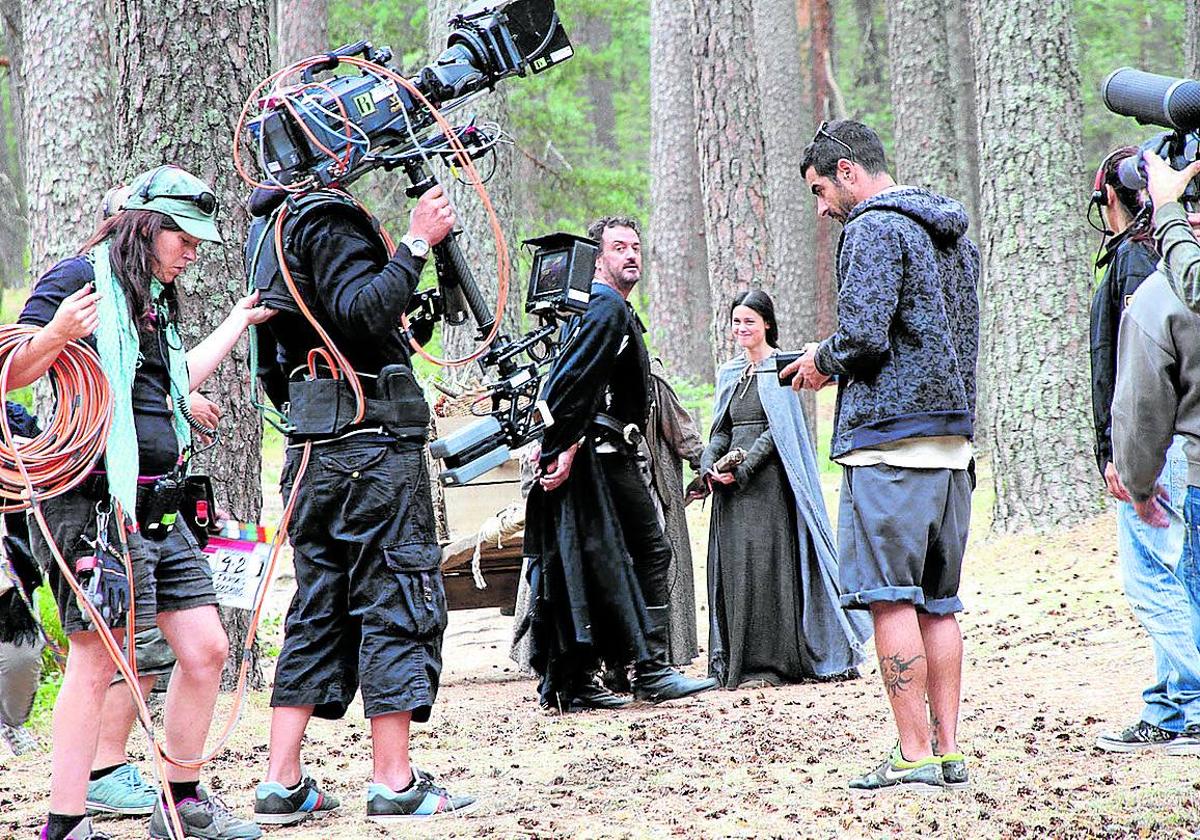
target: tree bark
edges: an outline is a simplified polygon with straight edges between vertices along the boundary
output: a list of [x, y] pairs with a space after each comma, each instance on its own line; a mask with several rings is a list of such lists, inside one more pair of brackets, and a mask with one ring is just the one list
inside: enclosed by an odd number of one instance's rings
[[0, 291], [23, 286], [28, 279], [24, 269], [24, 260], [28, 242], [28, 223], [24, 193], [24, 176], [21, 162], [23, 129], [14, 68], [20, 65], [20, 35], [14, 23], [19, 20], [19, 8], [16, 2], [0, 3], [0, 32], [3, 36], [3, 51], [8, 60], [6, 67], [0, 70], [3, 74], [3, 99], [6, 106], [0, 108]]
[[95, 227], [99, 200], [117, 181], [110, 162], [115, 158], [111, 109], [112, 75], [104, 0], [24, 0], [19, 21], [13, 21], [13, 28], [18, 31], [21, 49], [13, 85], [31, 118], [22, 120], [31, 253], [29, 281], [37, 278], [55, 262], [73, 254]]
[[[1087, 322], [1091, 273], [1086, 252], [1077, 245], [1088, 237], [1079, 213], [1078, 173], [1084, 171], [1081, 155], [1081, 105], [1076, 42], [1068, 0], [1010, 0], [1002, 4], [971, 0], [971, 22], [976, 61], [980, 158], [990, 163], [981, 177], [981, 197], [984, 309], [980, 368], [987, 376], [996, 488], [994, 528], [1001, 531], [1054, 528], [1083, 520], [1101, 510], [1101, 497], [1091, 463]], [[1056, 126], [1061, 139], [1053, 156], [1029, 139], [1040, 136], [1046, 125]]]
[[746, 58], [754, 55], [752, 5], [751, 0], [691, 0], [694, 71], [693, 90], [697, 121], [696, 135], [702, 196], [705, 206], [712, 316], [711, 331], [714, 362], [719, 365], [733, 352], [727, 311], [735, 293], [753, 287], [774, 287], [766, 195], [766, 152], [763, 138], [757, 66]]
[[[483, 206], [474, 188], [451, 180], [443, 169], [441, 174], [448, 185], [460, 228], [459, 244], [485, 298], [494, 308], [498, 290], [496, 241]], [[514, 154], [512, 145], [496, 146], [494, 160], [482, 159], [475, 162], [483, 177], [493, 173], [485, 185], [494, 209], [505, 231], [510, 257], [514, 262], [517, 255], [511, 232], [514, 185], [512, 181]], [[463, 5], [457, 0], [428, 0], [429, 54], [436, 56], [445, 48], [448, 31], [446, 22]], [[459, 327], [442, 326], [443, 356], [458, 358], [469, 354], [478, 345], [476, 325], [469, 316], [467, 322]], [[508, 120], [507, 95], [501, 86], [472, 103], [471, 109], [481, 123], [492, 121], [506, 127]], [[519, 334], [523, 305], [519, 277], [514, 264], [508, 297], [502, 316], [502, 333]], [[468, 387], [480, 381], [480, 369], [476, 363], [464, 367], [443, 369], [442, 376], [447, 383], [460, 387]]]
[[712, 350], [709, 338], [710, 300], [704, 209], [700, 186], [698, 157], [694, 137], [696, 118], [692, 89], [692, 61], [689, 6], [676, 0], [652, 0], [650, 70], [651, 147], [650, 156], [651, 212], [646, 255], [650, 300], [650, 326], [656, 346], [671, 377], [712, 384], [714, 380]]
[[[126, 182], [138, 172], [163, 163], [176, 163], [212, 185], [222, 208], [218, 224], [226, 244], [202, 246], [196, 266], [181, 277], [182, 327], [185, 343], [192, 346], [221, 322], [246, 289], [241, 252], [249, 221], [244, 202], [247, 189], [233, 169], [230, 154], [236, 122], [245, 98], [269, 70], [268, 0], [215, 0], [201, 5], [189, 0], [160, 0], [152, 5], [138, 0], [108, 0], [113, 29], [113, 54], [118, 80], [112, 113], [116, 119], [116, 145], [123, 152], [114, 163], [115, 174]], [[212, 475], [219, 503], [239, 520], [256, 521], [261, 509], [261, 421], [248, 407], [247, 341], [244, 337], [202, 389], [224, 409], [219, 446], [194, 465]], [[227, 689], [236, 672], [249, 615], [246, 611], [223, 610], [223, 619], [230, 637], [231, 655], [223, 680]], [[256, 655], [252, 664], [253, 685], [262, 686], [261, 669]]]
[[330, 47], [328, 28], [328, 0], [279, 0], [277, 10], [278, 66], [283, 67], [309, 56], [327, 51]]
[[976, 115], [974, 58], [972, 53], [966, 0], [943, 0], [950, 64], [950, 74], [953, 87], [953, 123], [957, 131], [958, 169], [961, 195], [959, 197], [967, 208], [972, 236], [977, 236], [979, 229], [978, 198], [979, 182], [978, 133]]
[[[806, 94], [806, 83], [795, 0], [756, 0], [754, 7], [754, 41], [761, 96], [762, 131], [766, 153], [768, 212], [774, 285], [768, 289], [775, 302], [781, 347], [792, 350], [823, 337], [817, 334], [817, 300], [818, 278], [815, 271], [815, 203], [800, 170], [804, 147], [796, 135], [796, 126], [807, 126], [813, 120]], [[807, 391], [801, 396], [810, 435], [815, 441], [816, 427], [815, 392]]]
[[889, 55], [877, 23], [881, 3], [877, 0], [855, 0], [854, 5], [855, 20], [857, 24], [861, 61], [855, 84], [859, 86], [882, 86], [884, 79], [883, 66]]
[[894, 123], [893, 174], [900, 183], [925, 187], [957, 199], [962, 192], [958, 168], [955, 99], [944, 15], [948, 0], [888, 0], [887, 9], [889, 54], [891, 69], [891, 99]]
[[[797, 14], [802, 40], [807, 41], [807, 65], [810, 69], [810, 98], [813, 129], [823, 120], [831, 120], [838, 117], [830, 73], [834, 35], [834, 22], [829, 0], [797, 0]], [[817, 334], [821, 339], [836, 330], [836, 282], [834, 270], [835, 235], [831, 219], [817, 217], [813, 228], [815, 259], [816, 304]], [[801, 140], [806, 143], [810, 136], [801, 136]]]

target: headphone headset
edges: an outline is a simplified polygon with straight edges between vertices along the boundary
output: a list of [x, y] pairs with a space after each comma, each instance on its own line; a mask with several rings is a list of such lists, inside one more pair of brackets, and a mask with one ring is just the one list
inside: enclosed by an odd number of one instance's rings
[[1105, 178], [1105, 170], [1108, 164], [1116, 155], [1124, 150], [1122, 147], [1109, 153], [1102, 161], [1095, 174], [1093, 187], [1093, 191], [1090, 202], [1098, 207], [1107, 207], [1108, 201]]

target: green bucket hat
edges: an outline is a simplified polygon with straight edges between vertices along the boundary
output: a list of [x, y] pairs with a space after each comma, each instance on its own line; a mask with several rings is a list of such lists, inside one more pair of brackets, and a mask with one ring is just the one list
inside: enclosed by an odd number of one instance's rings
[[131, 182], [129, 195], [122, 205], [121, 210], [152, 210], [171, 217], [183, 231], [201, 240], [224, 243], [215, 224], [218, 207], [214, 192], [206, 183], [176, 166], [164, 165], [140, 174]]

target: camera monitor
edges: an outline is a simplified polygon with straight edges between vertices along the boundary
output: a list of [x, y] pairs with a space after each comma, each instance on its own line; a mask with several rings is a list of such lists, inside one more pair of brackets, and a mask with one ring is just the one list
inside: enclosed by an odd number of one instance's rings
[[523, 243], [535, 249], [526, 303], [526, 313], [552, 312], [581, 312], [586, 310], [590, 297], [590, 288], [595, 269], [595, 261], [600, 247], [593, 240], [566, 233], [556, 233], [528, 240]]

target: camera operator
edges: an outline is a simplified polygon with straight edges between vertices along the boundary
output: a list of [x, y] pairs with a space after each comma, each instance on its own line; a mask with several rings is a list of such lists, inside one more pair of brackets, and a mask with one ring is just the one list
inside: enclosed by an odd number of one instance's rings
[[1158, 479], [1170, 492], [1170, 526], [1158, 529], [1141, 521], [1113, 463], [1112, 406], [1116, 375], [1118, 337], [1122, 314], [1135, 291], [1154, 270], [1158, 259], [1150, 240], [1149, 216], [1143, 213], [1142, 197], [1120, 181], [1119, 170], [1125, 161], [1140, 154], [1138, 147], [1121, 147], [1107, 155], [1096, 174], [1089, 210], [1098, 209], [1106, 241], [1096, 265], [1106, 268], [1091, 305], [1091, 362], [1093, 412], [1095, 421], [1097, 465], [1117, 506], [1119, 559], [1123, 588], [1135, 615], [1151, 637], [1155, 661], [1155, 682], [1143, 691], [1144, 706], [1138, 722], [1119, 732], [1103, 732], [1096, 740], [1098, 749], [1122, 753], [1162, 750], [1170, 754], [1195, 744], [1184, 732], [1200, 715], [1200, 657], [1188, 629], [1191, 619], [1186, 588], [1176, 573], [1184, 538], [1183, 519], [1176, 513], [1182, 509], [1187, 466], [1179, 437], [1167, 453], [1167, 463]]
[[[264, 291], [264, 300], [282, 310], [269, 326], [275, 352], [260, 361], [260, 376], [276, 404], [290, 399], [293, 427], [280, 486], [286, 504], [296, 478], [304, 441], [312, 441], [312, 457], [299, 486], [289, 537], [293, 548], [297, 590], [290, 606], [275, 677], [268, 774], [255, 793], [255, 819], [264, 824], [288, 824], [339, 806], [302, 768], [299, 748], [310, 717], [340, 719], [361, 685], [365, 716], [370, 720], [374, 760], [373, 780], [367, 789], [367, 818], [378, 823], [462, 812], [475, 803], [472, 797], [452, 796], [409, 762], [410, 722], [427, 722], [437, 693], [447, 612], [424, 448], [429, 418], [428, 406], [413, 377], [399, 321], [417, 285], [428, 251], [450, 233], [456, 219], [441, 187], [434, 187], [419, 197], [407, 233], [391, 258], [372, 220], [343, 193], [320, 190], [290, 201], [284, 236], [288, 266], [309, 309], [358, 374], [369, 402], [362, 423], [321, 427], [318, 416], [355, 404], [348, 391], [337, 392], [324, 369], [306, 381], [295, 376], [322, 340], [285, 291], [283, 300]], [[269, 215], [283, 205], [284, 192], [259, 189], [251, 197], [252, 224], [247, 254], [249, 260]], [[259, 253], [274, 283], [282, 275], [270, 245]]]
[[1175, 654], [1171, 663], [1177, 671], [1166, 675], [1167, 699], [1181, 706], [1171, 722], [1182, 731], [1172, 730], [1163, 751], [1173, 754], [1200, 753], [1200, 726], [1196, 721], [1197, 682], [1193, 665], [1200, 657], [1195, 628], [1200, 626], [1200, 591], [1193, 585], [1198, 573], [1195, 529], [1200, 523], [1200, 318], [1192, 310], [1199, 304], [1196, 267], [1200, 265], [1200, 248], [1189, 222], [1200, 223], [1200, 216], [1189, 217], [1177, 200], [1191, 179], [1200, 173], [1200, 162], [1177, 172], [1156, 156], [1148, 152], [1144, 156], [1150, 198], [1154, 206], [1154, 236], [1163, 257], [1158, 269], [1138, 288], [1124, 314], [1119, 335], [1116, 387], [1113, 406], [1113, 443], [1115, 464], [1139, 518], [1148, 525], [1166, 529], [1178, 514], [1162, 481], [1164, 464], [1173, 436], [1182, 436], [1187, 465], [1185, 478], [1178, 469], [1167, 469], [1168, 485], [1188, 484], [1182, 504], [1183, 536], [1180, 556], [1168, 570], [1179, 585], [1154, 590], [1153, 609], [1163, 616], [1158, 633], [1152, 636], [1157, 647]]
[[615, 708], [625, 703], [593, 679], [598, 658], [610, 665], [633, 661], [635, 698], [655, 703], [685, 697], [715, 687], [715, 679], [688, 679], [669, 667], [668, 571], [672, 556], [637, 460], [650, 409], [650, 365], [640, 321], [626, 300], [641, 276], [640, 225], [633, 218], [603, 217], [589, 227], [588, 236], [600, 243], [588, 308], [550, 372], [542, 392], [546, 427], [539, 456], [540, 478], [528, 500], [526, 553], [535, 559], [532, 666], [540, 673], [542, 705], [567, 711], [583, 708]]

